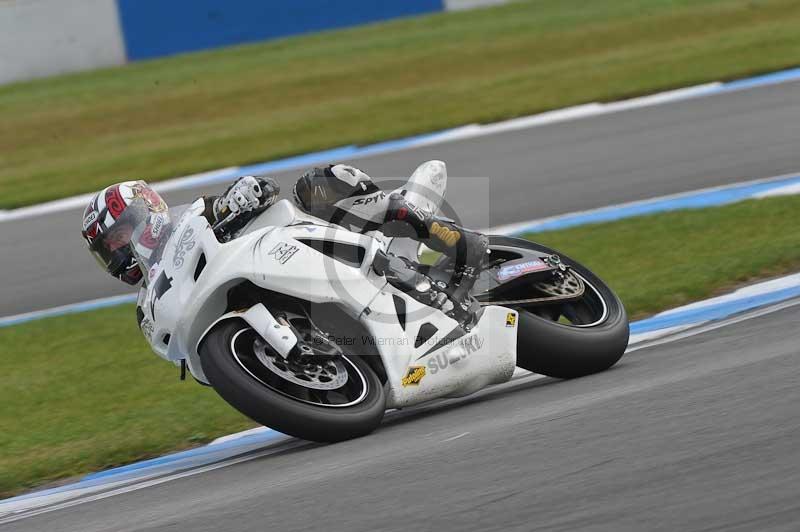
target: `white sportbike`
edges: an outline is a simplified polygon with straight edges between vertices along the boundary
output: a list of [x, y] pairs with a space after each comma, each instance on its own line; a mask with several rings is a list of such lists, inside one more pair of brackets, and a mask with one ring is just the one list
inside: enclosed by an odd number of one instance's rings
[[[137, 311], [140, 327], [156, 354], [188, 370], [198, 382], [212, 386], [224, 400], [255, 421], [285, 433], [314, 441], [337, 441], [364, 435], [377, 428], [387, 408], [401, 408], [445, 397], [465, 396], [485, 387], [510, 380], [516, 366], [555, 377], [571, 378], [603, 370], [617, 362], [627, 347], [629, 332], [626, 312], [616, 295], [592, 272], [564, 255], [524, 239], [490, 236], [490, 259], [471, 292], [481, 305], [476, 317], [469, 324], [458, 318], [445, 294], [452, 279], [453, 263], [444, 256], [431, 266], [418, 264], [419, 244], [409, 239], [360, 234], [297, 211], [291, 202], [283, 199], [256, 217], [231, 240], [220, 239], [203, 215], [203, 201], [181, 209], [173, 209], [172, 234], [157, 262], [139, 259], [148, 281], [140, 293]], [[442, 204], [447, 180], [445, 165], [437, 160], [422, 164], [403, 188], [407, 199], [419, 207], [435, 213]]]

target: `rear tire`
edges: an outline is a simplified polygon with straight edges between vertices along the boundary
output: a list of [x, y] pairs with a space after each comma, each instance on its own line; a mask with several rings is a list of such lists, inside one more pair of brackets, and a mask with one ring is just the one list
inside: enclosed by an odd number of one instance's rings
[[588, 283], [593, 287], [605, 303], [607, 310], [605, 318], [597, 324], [581, 327], [562, 324], [542, 317], [522, 308], [515, 308], [519, 311], [517, 350], [517, 365], [532, 372], [563, 379], [578, 377], [606, 370], [612, 366], [623, 356], [629, 340], [629, 324], [626, 312], [620, 300], [608, 286], [587, 268], [559, 252], [542, 245], [522, 239], [492, 236], [489, 244], [519, 247], [550, 254], [556, 254]]
[[365, 379], [366, 393], [359, 402], [350, 406], [328, 407], [307, 403], [275, 391], [246, 371], [238, 361], [233, 352], [234, 339], [237, 334], [250, 328], [248, 324], [239, 320], [226, 320], [214, 328], [205, 339], [199, 349], [203, 371], [210, 384], [223, 399], [240, 412], [261, 424], [290, 435], [317, 442], [336, 442], [366, 435], [379, 426], [385, 411], [385, 395], [381, 382], [366, 362], [357, 356], [347, 355], [347, 359]]

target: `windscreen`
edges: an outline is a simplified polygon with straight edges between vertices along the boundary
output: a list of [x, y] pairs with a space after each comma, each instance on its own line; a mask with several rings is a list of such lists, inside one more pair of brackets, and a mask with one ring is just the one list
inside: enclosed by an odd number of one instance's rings
[[178, 226], [181, 218], [191, 205], [185, 204], [176, 207], [172, 207], [167, 210], [156, 212], [148, 210], [136, 217], [131, 240], [131, 247], [145, 279], [149, 279], [151, 270], [157, 266], [161, 259], [175, 230]]

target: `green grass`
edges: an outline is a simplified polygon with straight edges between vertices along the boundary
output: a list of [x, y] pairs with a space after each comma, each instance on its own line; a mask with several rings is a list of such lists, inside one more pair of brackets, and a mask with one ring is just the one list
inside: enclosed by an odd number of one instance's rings
[[[107, 310], [49, 319], [0, 330], [4, 356], [0, 357], [0, 496], [7, 496], [42, 483], [133, 461], [196, 445], [253, 424], [222, 402], [211, 389], [178, 379], [178, 370], [150, 353], [137, 328], [131, 305]], [[746, 202], [714, 209], [676, 212], [536, 235], [532, 238], [566, 253], [594, 270], [618, 292], [632, 317], [639, 317], [718, 293], [755, 278], [800, 270], [800, 232], [796, 216], [800, 209], [800, 196]]]
[[800, 270], [800, 222], [796, 216], [800, 205], [800, 197], [787, 197], [744, 202], [719, 208], [681, 211], [528, 236], [533, 240], [560, 250], [571, 257], [587, 265], [614, 288], [624, 303], [631, 319], [639, 319], [663, 310], [722, 293], [752, 280]]
[[67, 477], [162, 454], [177, 448], [184, 448], [208, 441], [218, 435], [251, 427], [253, 423], [223, 403], [210, 388], [198, 385], [192, 380], [179, 382], [179, 370], [152, 354], [138, 330], [133, 306], [128, 305], [112, 309], [55, 318], [0, 330], [0, 343], [3, 347], [0, 367], [0, 498], [44, 481]]
[[120, 178], [162, 179], [188, 173], [285, 156], [352, 143], [364, 143], [445, 128], [475, 121], [487, 122], [590, 101], [610, 100], [718, 79], [728, 79], [800, 64], [800, 4], [795, 0], [542, 0], [516, 3], [496, 8], [407, 19], [384, 24], [134, 64], [130, 66], [0, 87], [0, 208], [8, 208], [93, 190]]

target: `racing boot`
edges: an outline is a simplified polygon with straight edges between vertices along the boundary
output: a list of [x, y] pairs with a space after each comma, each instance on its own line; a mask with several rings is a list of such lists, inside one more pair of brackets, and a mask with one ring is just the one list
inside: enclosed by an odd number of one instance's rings
[[416, 239], [435, 251], [442, 253], [454, 260], [454, 276], [448, 294], [453, 302], [455, 315], [469, 327], [474, 320], [480, 305], [468, 294], [476, 281], [483, 263], [488, 258], [489, 242], [486, 235], [460, 227], [451, 220], [430, 214], [408, 201], [401, 194], [395, 193], [390, 196], [383, 232], [389, 236], [404, 236]]

